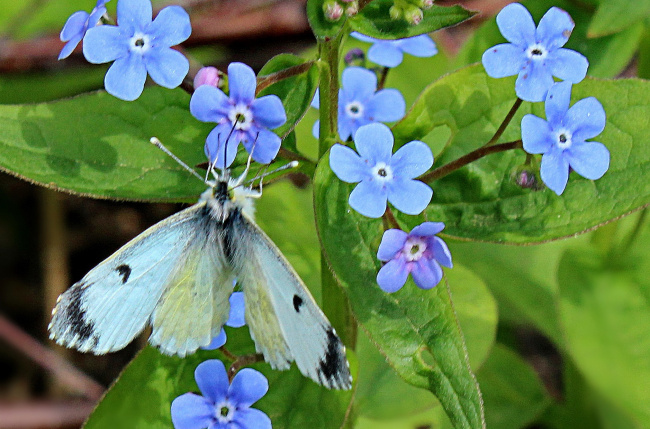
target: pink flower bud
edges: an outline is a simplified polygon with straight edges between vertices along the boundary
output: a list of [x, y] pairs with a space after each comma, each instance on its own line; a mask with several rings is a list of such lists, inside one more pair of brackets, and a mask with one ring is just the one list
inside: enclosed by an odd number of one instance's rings
[[218, 69], [214, 67], [204, 67], [199, 70], [194, 79], [194, 87], [195, 89], [202, 85], [210, 85], [218, 88], [222, 82], [222, 78]]

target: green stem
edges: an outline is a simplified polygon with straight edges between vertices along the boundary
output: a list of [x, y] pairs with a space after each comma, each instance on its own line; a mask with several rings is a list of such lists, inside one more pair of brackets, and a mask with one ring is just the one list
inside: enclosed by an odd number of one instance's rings
[[256, 92], [257, 96], [260, 92], [273, 84], [285, 79], [305, 73], [312, 67], [315, 62], [313, 61], [308, 61], [308, 62], [287, 68], [271, 74], [258, 78], [257, 83]]
[[510, 123], [516, 112], [521, 105], [523, 101], [517, 97], [517, 99], [506, 116], [501, 124], [498, 129], [493, 136], [484, 146], [489, 146], [497, 142], [502, 135], [509, 123]]

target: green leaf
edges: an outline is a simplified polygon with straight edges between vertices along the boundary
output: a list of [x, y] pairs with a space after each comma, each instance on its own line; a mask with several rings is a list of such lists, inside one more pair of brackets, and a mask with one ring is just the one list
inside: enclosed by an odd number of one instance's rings
[[477, 373], [477, 378], [482, 389], [486, 412], [486, 423], [489, 428], [496, 428], [511, 429], [528, 427], [548, 406], [551, 401], [536, 373], [521, 357], [503, 345], [497, 344], [493, 349], [485, 364]]
[[375, 257], [382, 233], [382, 220], [365, 218], [350, 209], [346, 201], [352, 187], [338, 180], [329, 168], [329, 156], [325, 155], [322, 159], [316, 171], [314, 182], [315, 202], [319, 235], [329, 263], [338, 281], [344, 287], [357, 320], [369, 334], [371, 338], [402, 378], [412, 385], [428, 389], [437, 396], [456, 427], [473, 428], [483, 427], [483, 413], [478, 386], [471, 371], [463, 338], [451, 302], [449, 287], [454, 290], [454, 284], [448, 286], [446, 280], [432, 290], [425, 291], [418, 288], [409, 280], [401, 290], [393, 294], [384, 293], [376, 284], [376, 274], [382, 264]]
[[307, 0], [307, 15], [310, 26], [317, 39], [333, 38], [338, 35], [347, 19], [345, 13], [343, 15], [338, 21], [330, 21], [324, 16], [323, 5], [329, 0]]
[[[549, 190], [537, 191], [519, 188], [512, 176], [525, 161], [526, 155], [523, 150], [509, 151], [487, 156], [431, 184], [434, 191], [433, 201], [425, 212], [428, 219], [445, 222], [447, 235], [473, 240], [518, 243], [536, 243], [574, 235], [636, 210], [650, 203], [650, 181], [645, 177], [650, 165], [650, 147], [645, 143], [650, 131], [648, 98], [650, 94], [650, 82], [634, 79], [608, 81], [588, 79], [573, 87], [573, 102], [594, 95], [603, 105], [608, 116], [605, 131], [595, 138], [607, 146], [611, 155], [610, 168], [601, 180], [591, 181], [572, 173], [564, 195], [558, 196]], [[447, 148], [436, 160], [434, 166], [444, 165], [484, 145], [492, 136], [515, 101], [514, 78], [498, 79], [489, 78], [481, 65], [474, 65], [446, 76], [427, 87], [404, 119], [393, 128], [398, 146], [411, 140], [420, 139], [439, 126], [450, 127], [452, 138]], [[523, 115], [531, 112], [544, 118], [543, 105], [524, 103], [499, 141], [513, 141], [521, 138], [520, 122]], [[403, 219], [410, 227], [422, 219]]]
[[435, 5], [428, 9], [423, 10], [423, 19], [418, 25], [411, 25], [403, 19], [390, 19], [389, 10], [393, 4], [393, 0], [374, 0], [357, 15], [349, 19], [351, 28], [369, 36], [381, 39], [399, 39], [428, 33], [457, 24], [472, 17], [477, 13], [468, 10], [459, 5], [448, 7], [443, 7]]
[[599, 37], [622, 31], [642, 21], [650, 15], [650, 0], [638, 0], [634, 1], [624, 0], [607, 0], [601, 2], [589, 26], [588, 33], [588, 37]]
[[[283, 136], [295, 127], [296, 123], [301, 120], [305, 113], [309, 108], [317, 87], [318, 87], [318, 69], [313, 62], [306, 72], [280, 80], [261, 91], [258, 96], [262, 96], [270, 94], [276, 95], [282, 100], [287, 116], [287, 122], [282, 126], [273, 130], [278, 135]], [[268, 61], [260, 71], [258, 76], [262, 77], [285, 70], [291, 67], [298, 67], [304, 65], [308, 66], [307, 61], [301, 58], [291, 54], [280, 54]]]

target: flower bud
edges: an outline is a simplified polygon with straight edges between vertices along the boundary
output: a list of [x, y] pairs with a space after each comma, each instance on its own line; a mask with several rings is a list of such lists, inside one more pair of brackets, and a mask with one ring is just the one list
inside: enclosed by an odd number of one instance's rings
[[404, 19], [412, 25], [417, 25], [422, 21], [423, 17], [423, 13], [420, 8], [416, 6], [410, 5], [404, 12]]
[[393, 5], [389, 10], [389, 14], [391, 19], [394, 20], [398, 20], [402, 18], [403, 16], [403, 11], [401, 7], [396, 5]]
[[323, 4], [323, 9], [326, 19], [332, 21], [336, 21], [340, 19], [343, 15], [344, 11], [341, 5], [337, 1], [333, 0], [327, 2]]
[[344, 57], [344, 61], [347, 66], [359, 66], [363, 67], [365, 59], [365, 55], [363, 51], [359, 48], [355, 48], [350, 50], [346, 53]]
[[346, 15], [350, 17], [356, 15], [359, 11], [359, 6], [357, 1], [354, 1], [350, 3], [346, 10]]
[[204, 67], [199, 70], [194, 79], [194, 87], [195, 89], [202, 85], [210, 85], [219, 88], [223, 83], [223, 79], [220, 72], [217, 68], [213, 67]]
[[430, 9], [433, 5], [433, 0], [421, 0], [421, 6], [419, 6], [423, 9]]
[[526, 189], [539, 190], [544, 186], [541, 186], [539, 178], [537, 174], [530, 166], [526, 165], [518, 168], [513, 172], [512, 177], [516, 184], [520, 187]]

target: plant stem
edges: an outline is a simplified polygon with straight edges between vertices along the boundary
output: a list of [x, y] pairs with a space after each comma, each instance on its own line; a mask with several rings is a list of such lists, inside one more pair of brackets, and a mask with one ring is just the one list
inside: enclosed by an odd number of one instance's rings
[[522, 140], [516, 140], [516, 141], [489, 146], [484, 146], [432, 171], [421, 176], [417, 179], [427, 183], [440, 179], [449, 174], [470, 163], [490, 154], [506, 151], [508, 150], [522, 148]]
[[384, 221], [385, 230], [386, 229], [394, 228], [397, 229], [401, 229], [392, 211], [388, 205], [383, 216], [382, 217]]
[[236, 359], [230, 366], [228, 370], [228, 376], [230, 383], [232, 380], [235, 375], [242, 367], [256, 363], [264, 361], [264, 356], [261, 354], [253, 354], [249, 355], [245, 355], [236, 357]]
[[384, 88], [386, 83], [387, 77], [390, 70], [390, 68], [388, 67], [383, 67], [381, 70], [379, 77], [378, 85], [377, 90], [378, 91]]
[[326, 153], [329, 148], [336, 140], [338, 132], [338, 101], [339, 83], [338, 70], [341, 35], [327, 40], [319, 41], [320, 59], [320, 98], [319, 103], [320, 123], [319, 146], [319, 158]]
[[315, 61], [309, 61], [302, 64], [296, 65], [280, 71], [258, 78], [257, 83], [256, 91], [256, 95], [271, 85], [285, 79], [305, 73], [314, 65]]
[[524, 101], [518, 98], [517, 99], [506, 116], [501, 124], [493, 136], [484, 146], [489, 146], [493, 144], [498, 141], [498, 140], [502, 135], [506, 128], [509, 124], [514, 116], [516, 112], [523, 102]]

